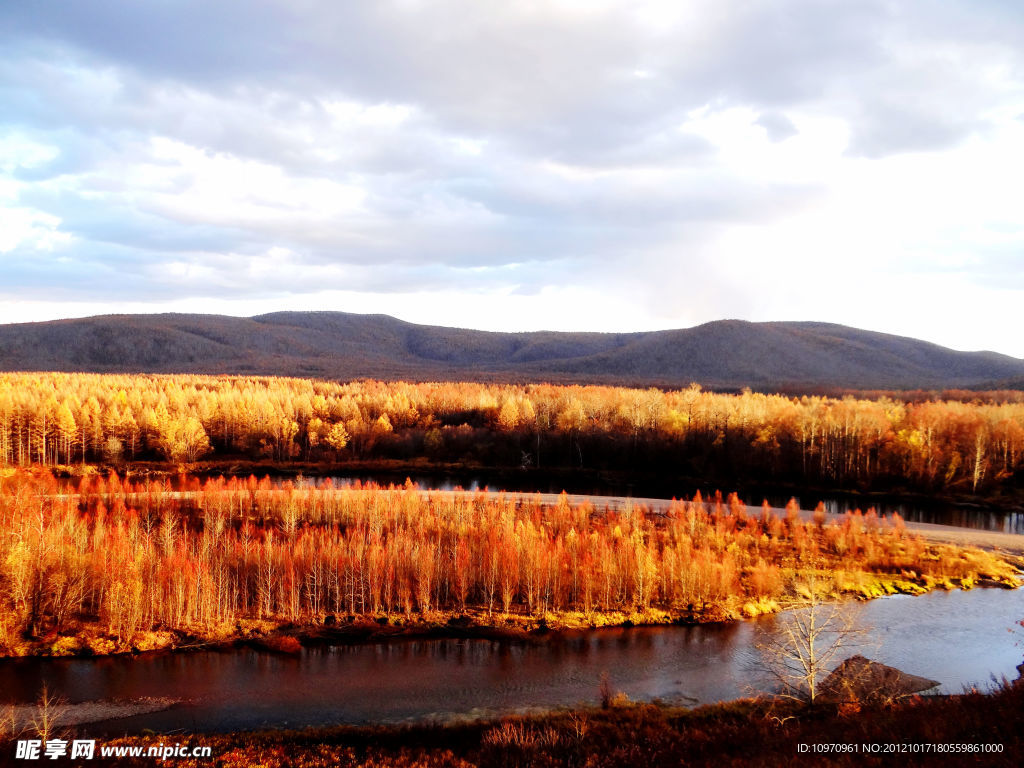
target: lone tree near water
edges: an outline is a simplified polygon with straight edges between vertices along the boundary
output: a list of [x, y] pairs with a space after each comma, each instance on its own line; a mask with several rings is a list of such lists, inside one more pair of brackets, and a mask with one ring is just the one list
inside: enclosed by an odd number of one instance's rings
[[778, 695], [813, 705], [821, 692], [820, 681], [831, 669], [836, 658], [843, 652], [861, 644], [866, 630], [858, 625], [855, 606], [826, 601], [817, 593], [813, 579], [802, 591], [806, 599], [796, 608], [787, 612], [777, 621], [775, 631], [756, 645], [762, 656], [765, 669], [776, 684]]

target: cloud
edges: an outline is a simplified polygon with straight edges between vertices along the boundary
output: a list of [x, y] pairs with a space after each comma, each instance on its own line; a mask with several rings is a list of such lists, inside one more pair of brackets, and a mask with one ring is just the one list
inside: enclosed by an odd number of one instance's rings
[[798, 134], [798, 131], [791, 121], [783, 113], [777, 112], [767, 112], [760, 115], [756, 124], [764, 128], [769, 139], [773, 142], [779, 142]]
[[[0, 232], [1, 295], [7, 300], [126, 301], [294, 301], [325, 291], [393, 297], [395, 307], [426, 290], [505, 297], [493, 306], [514, 307], [514, 297], [608, 297], [636, 324], [677, 325], [781, 309], [764, 294], [787, 296], [796, 313], [823, 319], [830, 308], [809, 300], [818, 273], [836, 276], [847, 258], [877, 270], [876, 283], [908, 273], [926, 276], [957, 268], [976, 286], [1019, 286], [1021, 235], [1011, 200], [1021, 198], [1009, 156], [1020, 144], [1024, 103], [1022, 12], [1012, 3], [960, 1], [933, 5], [877, 0], [756, 0], [732, 3], [553, 0], [483, 6], [464, 0], [339, 3], [326, 0], [184, 0], [156, 3], [104, 0], [90, 3], [0, 3]], [[946, 320], [923, 298], [910, 301], [904, 312]]]

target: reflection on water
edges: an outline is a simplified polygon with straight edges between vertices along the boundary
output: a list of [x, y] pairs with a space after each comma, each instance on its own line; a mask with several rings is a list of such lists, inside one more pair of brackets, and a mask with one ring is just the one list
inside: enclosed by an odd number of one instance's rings
[[[301, 476], [293, 480], [298, 486], [313, 486], [330, 479], [337, 487], [359, 483], [402, 486], [408, 478], [420, 488], [445, 491], [460, 489], [474, 492], [486, 489], [530, 493], [562, 493], [601, 496], [621, 496], [641, 498], [692, 498], [698, 490], [708, 499], [717, 490], [727, 493], [729, 489], [682, 487], [670, 479], [657, 483], [600, 483], [587, 478], [575, 481], [569, 478], [543, 479], [529, 472], [513, 472], [490, 478], [471, 472], [421, 473], [377, 472], [355, 475]], [[907, 521], [920, 522], [1010, 533], [1024, 534], [1024, 513], [989, 509], [979, 506], [957, 506], [939, 501], [901, 502], [877, 496], [860, 496], [856, 494], [790, 494], [750, 492], [739, 496], [747, 503], [758, 506], [766, 499], [772, 507], [785, 507], [790, 498], [795, 498], [802, 509], [812, 509], [824, 501], [827, 511], [840, 514], [857, 509], [865, 511], [872, 506], [885, 515], [897, 512]], [[60, 480], [61, 488], [72, 490], [78, 485], [78, 479]], [[173, 490], [181, 487], [176, 479], [170, 478], [167, 486]]]
[[[790, 495], [774, 493], [740, 495], [747, 504], [759, 505], [766, 499], [772, 507], [785, 507], [790, 498], [795, 498], [802, 509], [812, 509], [823, 501], [828, 512], [841, 514], [858, 509], [866, 511], [870, 506], [887, 515], [897, 512], [907, 521], [927, 523], [1020, 534], [1024, 534], [1024, 513], [952, 505], [938, 501], [923, 501], [919, 503], [895, 502], [882, 497], [845, 494]], [[503, 477], [499, 483], [475, 474], [423, 474], [415, 475], [378, 473], [355, 476], [333, 476], [329, 478], [337, 485], [373, 482], [384, 485], [404, 483], [407, 477], [422, 488], [449, 491], [457, 489], [476, 491], [487, 488], [521, 492], [558, 493], [565, 491], [571, 494], [625, 496], [656, 498], [692, 498], [698, 489], [672, 486], [637, 488], [632, 485], [596, 485], [590, 481], [574, 486], [565, 479], [538, 483], [531, 474], [524, 473], [517, 483], [515, 476]], [[301, 484], [317, 484], [325, 478], [310, 478], [300, 479]], [[716, 489], [702, 488], [701, 492], [707, 498]]]
[[[44, 684], [70, 701], [161, 696], [184, 700], [173, 709], [86, 728], [90, 733], [186, 729], [209, 730], [406, 721], [596, 703], [601, 674], [607, 670], [612, 686], [635, 699], [657, 699], [684, 704], [705, 703], [747, 695], [765, 685], [754, 643], [776, 623], [770, 619], [703, 626], [598, 630], [531, 644], [472, 640], [428, 640], [307, 649], [295, 658], [245, 650], [82, 660], [42, 659], [0, 661], [0, 701], [32, 701]], [[874, 646], [866, 655], [915, 674], [942, 681], [941, 692], [958, 692], [971, 684], [988, 685], [994, 676], [1014, 678], [1024, 651], [1013, 624], [1024, 617], [1024, 590], [979, 590], [877, 600], [863, 605], [860, 621], [870, 627]]]
[[[1020, 534], [1024, 534], [1024, 513], [1016, 512], [996, 511], [979, 507], [959, 507], [937, 503], [926, 505], [916, 505], [905, 503], [882, 503], [854, 497], [830, 498], [826, 496], [823, 500], [827, 511], [841, 514], [859, 508], [863, 510], [873, 504], [877, 506], [887, 515], [897, 512], [907, 521], [937, 524], [992, 531]], [[816, 506], [816, 500], [810, 507]]]

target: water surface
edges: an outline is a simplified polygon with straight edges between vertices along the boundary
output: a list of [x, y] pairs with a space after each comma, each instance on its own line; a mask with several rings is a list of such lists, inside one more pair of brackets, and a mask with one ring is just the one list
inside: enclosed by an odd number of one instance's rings
[[[707, 703], [749, 695], [768, 686], [756, 644], [775, 627], [776, 617], [717, 625], [597, 630], [528, 644], [477, 640], [424, 640], [306, 649], [296, 658], [247, 650], [146, 655], [135, 658], [9, 660], [0, 663], [0, 701], [34, 701], [43, 683], [71, 702], [116, 698], [171, 697], [184, 701], [173, 709], [82, 728], [90, 733], [189, 730], [222, 730], [340, 724], [391, 723], [495, 714], [597, 702], [601, 673], [607, 672], [613, 689], [639, 700], [659, 699], [684, 704]], [[880, 599], [861, 605], [860, 624], [871, 627], [866, 646], [849, 649], [914, 674], [941, 681], [940, 692], [955, 693], [973, 685], [988, 687], [998, 677], [1016, 678], [1016, 667], [1024, 658], [1024, 632], [1014, 624], [1024, 617], [1024, 590], [977, 589], [972, 591]]]

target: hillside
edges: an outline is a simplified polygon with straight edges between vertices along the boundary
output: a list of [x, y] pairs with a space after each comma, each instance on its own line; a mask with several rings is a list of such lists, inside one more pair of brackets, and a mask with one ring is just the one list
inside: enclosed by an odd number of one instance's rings
[[717, 321], [689, 329], [617, 334], [548, 332], [501, 333], [418, 325], [383, 315], [363, 315], [335, 312], [284, 312], [245, 318], [211, 315], [116, 315], [36, 323], [0, 325], [0, 370], [49, 370], [103, 372], [179, 372], [290, 375], [345, 379], [365, 377], [421, 379], [487, 379], [573, 381], [593, 383], [686, 385], [691, 382], [718, 388], [838, 387], [874, 389], [971, 387], [994, 381], [1024, 381], [1024, 360], [989, 352], [959, 352], [918, 340], [825, 323]]

